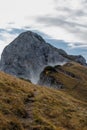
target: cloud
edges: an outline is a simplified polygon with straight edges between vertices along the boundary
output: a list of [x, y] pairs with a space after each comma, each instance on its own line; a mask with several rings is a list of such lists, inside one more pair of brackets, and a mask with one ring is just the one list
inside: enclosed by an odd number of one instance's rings
[[[86, 38], [87, 30], [87, 1], [85, 0], [48, 0], [44, 1], [38, 0], [15, 0], [0, 0], [0, 20], [0, 25], [2, 29], [2, 30], [1, 31], [3, 32], [7, 30], [8, 30], [8, 28], [14, 29], [12, 30], [9, 29], [9, 33], [13, 33], [14, 34], [23, 32], [24, 26], [33, 28], [34, 30], [38, 30], [45, 33], [49, 35], [53, 38], [65, 40], [66, 42], [75, 43], [73, 42], [84, 43], [82, 44], [87, 43], [87, 36]], [[5, 30], [3, 30], [4, 27]], [[20, 31], [19, 29], [20, 27]], [[54, 30], [54, 34], [53, 32]]]
[[[87, 45], [87, 1], [83, 0], [55, 0], [54, 3], [54, 10], [55, 10], [53, 14], [50, 14], [42, 16], [36, 18], [36, 22], [42, 24], [43, 24], [44, 27], [49, 28], [55, 28], [55, 31], [59, 29], [61, 34], [63, 35], [63, 34], [68, 33], [67, 34], [66, 38], [65, 36], [61, 36], [62, 38], [64, 40], [67, 42], [70, 42], [70, 45], [72, 41], [72, 46], [76, 47], [75, 46], [74, 42], [75, 43], [82, 43], [84, 47]], [[56, 35], [56, 38], [60, 36]], [[64, 30], [66, 32], [64, 33], [63, 32]], [[61, 32], [62, 30], [62, 33]]]
[[[44, 26], [48, 28], [49, 26], [49, 28], [52, 27], [58, 27], [55, 29], [59, 29], [60, 28], [66, 31], [67, 35], [71, 34], [73, 37], [74, 38], [70, 39], [70, 36], [68, 39], [64, 38], [66, 36], [62, 36], [63, 40], [65, 40], [67, 42], [80, 42], [84, 44], [85, 43], [87, 43], [87, 25], [81, 24], [80, 24], [77, 22], [72, 22], [68, 20], [63, 20], [62, 18], [54, 17], [40, 17], [36, 19], [37, 23], [39, 22], [40, 23], [44, 23]], [[69, 38], [70, 40], [68, 40]]]
[[87, 25], [81, 24], [74, 22], [72, 22], [68, 20], [64, 20], [62, 16], [62, 18], [54, 17], [47, 17], [49, 16], [45, 17], [47, 16], [43, 17], [42, 16], [37, 18], [36, 17], [36, 21], [42, 23], [43, 23], [47, 26], [62, 26], [66, 28], [67, 30], [67, 27], [78, 27], [87, 28]]
[[23, 29], [24, 28], [10, 28], [12, 29], [8, 30], [8, 33], [13, 35], [14, 34], [19, 34], [27, 30]]
[[58, 43], [54, 44], [57, 46], [57, 44], [59, 45], [59, 41], [65, 41], [62, 43], [60, 42], [60, 46], [62, 47], [61, 45], [68, 47], [71, 49], [79, 48], [80, 49], [81, 47], [85, 49], [87, 49], [87, 0], [48, 0], [44, 1], [38, 0], [13, 0], [0, 0], [0, 45], [0, 49], [4, 47], [1, 46], [4, 46], [11, 42], [12, 40], [22, 32], [27, 30], [31, 30], [35, 31], [41, 35], [46, 39], [50, 39], [52, 42], [54, 38], [55, 39], [58, 40]]
[[5, 29], [1, 28], [0, 29], [0, 33], [2, 33], [6, 31]]

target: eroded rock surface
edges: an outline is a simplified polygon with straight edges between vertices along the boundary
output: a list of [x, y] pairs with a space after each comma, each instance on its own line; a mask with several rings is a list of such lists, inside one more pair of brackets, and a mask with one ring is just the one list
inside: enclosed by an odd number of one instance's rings
[[[45, 42], [45, 41], [42, 37], [35, 33], [30, 31], [28, 31], [21, 34], [13, 41], [6, 47], [5, 48], [1, 56], [0, 69], [1, 70], [5, 72], [21, 78], [28, 80], [30, 80], [35, 83], [38, 81], [39, 75], [44, 68], [45, 67], [49, 65], [56, 65], [61, 63], [65, 63], [71, 60], [68, 56], [66, 52], [60, 49], [58, 49]], [[79, 57], [78, 61], [85, 62], [84, 59]]]

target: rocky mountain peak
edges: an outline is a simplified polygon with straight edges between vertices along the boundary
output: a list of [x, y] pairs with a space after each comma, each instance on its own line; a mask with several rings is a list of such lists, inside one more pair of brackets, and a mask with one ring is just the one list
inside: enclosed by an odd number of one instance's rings
[[31, 31], [29, 31], [21, 33], [17, 39], [19, 38], [20, 39], [26, 40], [30, 40], [30, 38], [35, 41], [36, 40], [43, 42], [45, 42], [43, 38], [39, 35], [38, 34]]
[[[28, 80], [28, 79], [35, 83], [38, 81], [39, 76], [41, 72], [46, 66], [50, 65], [52, 66], [65, 63], [71, 60], [70, 58], [71, 58], [65, 51], [58, 49], [47, 43], [45, 41], [41, 36], [33, 32], [29, 31], [28, 31], [21, 34], [4, 49], [2, 54], [1, 56], [0, 69], [5, 72], [24, 79]], [[82, 61], [83, 63], [83, 60], [79, 60]], [[75, 59], [74, 57], [73, 60]]]

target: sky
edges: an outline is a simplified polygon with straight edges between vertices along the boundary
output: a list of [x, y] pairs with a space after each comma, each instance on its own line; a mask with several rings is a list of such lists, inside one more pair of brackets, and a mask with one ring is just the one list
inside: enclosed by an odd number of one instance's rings
[[15, 38], [21, 33], [28, 30], [31, 30], [38, 33], [42, 36], [43, 36], [46, 41], [49, 42], [56, 47], [61, 48], [68, 52], [69, 54], [80, 55], [80, 54], [84, 56], [86, 59], [87, 61], [87, 0], [0, 0], [0, 56], [2, 52], [2, 51], [6, 45], [7, 45]]

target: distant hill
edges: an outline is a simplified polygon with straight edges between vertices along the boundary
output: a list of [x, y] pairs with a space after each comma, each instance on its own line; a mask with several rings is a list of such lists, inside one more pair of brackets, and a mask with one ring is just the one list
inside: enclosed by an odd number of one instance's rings
[[63, 64], [70, 61], [74, 61], [78, 62], [83, 65], [86, 65], [86, 60], [81, 56], [76, 56], [68, 55], [64, 50], [56, 48], [49, 44], [45, 42], [45, 40], [39, 35], [33, 32], [29, 31], [28, 31], [21, 34], [5, 48], [1, 56], [0, 69], [5, 72], [18, 77], [23, 78], [27, 80], [31, 80], [33, 83], [37, 83], [38, 79], [39, 79], [39, 75], [44, 68], [49, 65], [54, 65]]
[[[65, 92], [65, 90], [58, 90], [50, 88], [39, 86], [34, 85], [26, 81], [18, 79], [2, 72], [0, 72], [0, 130], [87, 130], [87, 103], [84, 99], [84, 101], [80, 100], [82, 98], [74, 98], [70, 91]], [[74, 88], [72, 87], [75, 86], [71, 84], [70, 76], [66, 75], [62, 75], [67, 78], [69, 78], [70, 81], [68, 86], [66, 87], [72, 90], [72, 88], [76, 90], [78, 94], [78, 87]], [[72, 65], [71, 70], [78, 71], [79, 74], [82, 69], [82, 67], [83, 66], [78, 65], [78, 70], [75, 69], [76, 65]], [[81, 80], [85, 80], [87, 77], [82, 72], [82, 76], [83, 76]], [[63, 67], [63, 68], [68, 71], [66, 67], [70, 65], [68, 64]], [[80, 89], [81, 93], [83, 93], [85, 89]], [[80, 79], [81, 75], [75, 75]], [[74, 80], [71, 75], [72, 81]], [[59, 74], [60, 75], [63, 73], [61, 72]], [[77, 97], [80, 96], [79, 93]], [[84, 71], [86, 69], [84, 68], [83, 68]], [[57, 74], [56, 76], [59, 78]], [[56, 68], [60, 69], [57, 67], [56, 67]], [[80, 88], [82, 88], [81, 85]], [[70, 72], [70, 67], [69, 70]], [[64, 80], [63, 83], [65, 82]], [[86, 92], [86, 87], [85, 90]]]

